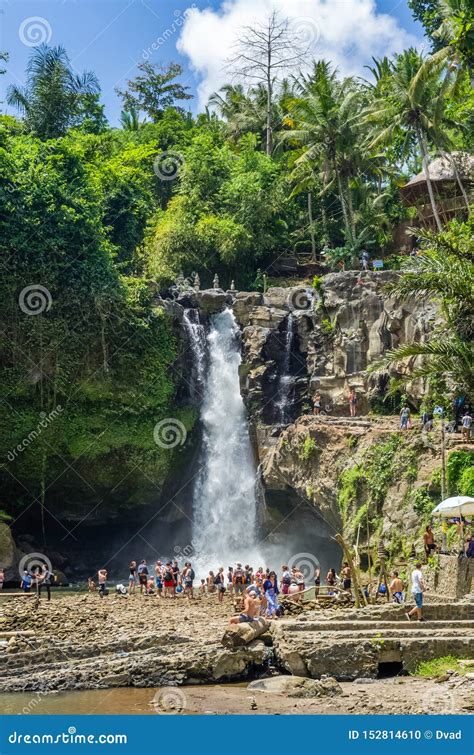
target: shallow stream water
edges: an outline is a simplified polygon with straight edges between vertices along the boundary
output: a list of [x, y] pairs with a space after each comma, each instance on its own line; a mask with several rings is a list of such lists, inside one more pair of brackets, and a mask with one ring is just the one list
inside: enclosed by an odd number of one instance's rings
[[115, 714], [126, 715], [163, 713], [158, 702], [153, 703], [153, 699], [160, 692], [152, 688], [115, 688], [104, 690], [89, 690], [42, 694], [43, 693], [22, 693], [0, 694], [0, 714], [28, 714], [32, 715], [51, 714], [59, 715], [64, 714]]

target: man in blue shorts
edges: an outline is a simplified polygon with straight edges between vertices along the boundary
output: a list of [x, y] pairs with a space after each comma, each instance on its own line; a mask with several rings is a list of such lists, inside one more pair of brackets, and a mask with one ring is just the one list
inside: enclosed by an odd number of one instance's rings
[[420, 562], [417, 562], [411, 575], [412, 585], [411, 591], [415, 600], [415, 607], [409, 612], [405, 614], [410, 622], [411, 616], [416, 614], [419, 621], [425, 621], [422, 615], [423, 599], [423, 593], [425, 589], [423, 574], [421, 570], [422, 566]]

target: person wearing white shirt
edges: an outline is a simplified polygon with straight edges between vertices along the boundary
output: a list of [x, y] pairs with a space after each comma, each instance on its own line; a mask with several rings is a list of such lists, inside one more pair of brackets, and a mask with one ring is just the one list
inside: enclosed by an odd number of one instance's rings
[[423, 576], [421, 569], [422, 566], [420, 562], [416, 562], [415, 568], [412, 572], [411, 577], [412, 584], [411, 589], [416, 605], [410, 612], [405, 614], [410, 622], [412, 616], [416, 614], [419, 621], [425, 621], [422, 615], [423, 607], [423, 594], [425, 587]]

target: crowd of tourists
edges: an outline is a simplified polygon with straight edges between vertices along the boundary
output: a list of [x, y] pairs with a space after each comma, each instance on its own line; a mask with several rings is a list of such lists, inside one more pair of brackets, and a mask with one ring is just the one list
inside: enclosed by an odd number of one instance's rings
[[[48, 564], [44, 561], [43, 565], [38, 565], [30, 569], [24, 569], [21, 573], [20, 582], [19, 586], [23, 593], [29, 593], [36, 592], [40, 598], [44, 590], [47, 595], [47, 599], [51, 601], [51, 588], [54, 581], [55, 577]], [[0, 592], [3, 588], [6, 580], [4, 568], [0, 567]]]
[[[451, 414], [453, 418], [445, 426], [446, 432], [453, 433], [460, 432], [463, 440], [470, 443], [474, 408], [462, 398], [454, 400]], [[421, 412], [420, 417], [421, 429], [426, 432], [431, 432], [434, 428], [434, 416], [444, 416], [445, 412], [443, 408], [438, 406], [431, 411], [427, 409]], [[412, 415], [412, 411], [405, 401], [399, 410], [400, 430], [404, 431], [412, 429], [415, 425]], [[314, 415], [330, 414], [334, 407], [329, 403], [324, 403], [320, 392], [316, 391], [312, 398]], [[356, 417], [357, 413], [358, 396], [354, 387], [350, 387], [348, 397], [349, 413], [350, 417]]]
[[[243, 597], [249, 595], [258, 599], [263, 614], [269, 617], [277, 617], [280, 613], [279, 595], [295, 595], [314, 585], [317, 596], [321, 585], [321, 571], [319, 567], [314, 567], [314, 572], [309, 578], [295, 565], [291, 567], [286, 564], [282, 565], [279, 573], [269, 568], [259, 567], [255, 570], [251, 565], [238, 562], [233, 566], [220, 567], [214, 571], [210, 570], [207, 576], [196, 581], [196, 575], [191, 562], [187, 560], [181, 568], [177, 559], [165, 561], [158, 559], [154, 564], [150, 564], [144, 559], [140, 561], [131, 561], [128, 568], [129, 573], [128, 584], [117, 583], [115, 591], [121, 594], [132, 594], [139, 593], [145, 596], [154, 595], [161, 598], [175, 598], [179, 595], [192, 599], [197, 595], [215, 595], [218, 602], [222, 602], [225, 594]], [[335, 568], [330, 568], [325, 579], [329, 594], [333, 594], [336, 588], [351, 590], [351, 570], [348, 563], [344, 563], [341, 574], [337, 575]], [[101, 597], [108, 593], [107, 587], [108, 573], [104, 567], [97, 571], [97, 581], [89, 577], [89, 591], [98, 591]]]

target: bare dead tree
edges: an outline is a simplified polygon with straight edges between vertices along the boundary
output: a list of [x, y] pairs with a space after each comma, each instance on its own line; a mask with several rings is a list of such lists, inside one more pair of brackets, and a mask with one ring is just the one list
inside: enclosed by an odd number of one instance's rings
[[236, 44], [236, 55], [228, 61], [228, 67], [235, 76], [264, 86], [267, 94], [266, 107], [266, 153], [270, 156], [273, 146], [272, 119], [273, 96], [275, 84], [279, 77], [279, 73], [284, 69], [288, 70], [300, 66], [308, 49], [307, 45], [304, 50], [297, 34], [292, 34], [291, 24], [287, 18], [281, 19], [277, 11], [273, 11], [266, 22], [253, 26], [247, 26], [242, 28], [240, 36]]

